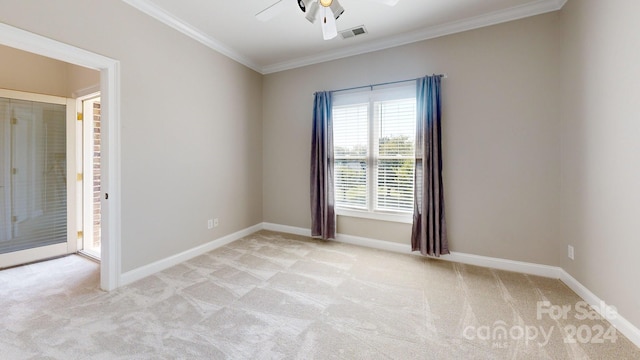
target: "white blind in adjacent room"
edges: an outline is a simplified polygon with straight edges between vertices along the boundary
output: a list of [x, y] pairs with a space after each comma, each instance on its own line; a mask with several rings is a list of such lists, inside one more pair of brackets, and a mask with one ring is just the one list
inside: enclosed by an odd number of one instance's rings
[[67, 242], [67, 224], [66, 111], [65, 105], [50, 104], [30, 101], [0, 98], [0, 176], [0, 253], [4, 253], [60, 243]]

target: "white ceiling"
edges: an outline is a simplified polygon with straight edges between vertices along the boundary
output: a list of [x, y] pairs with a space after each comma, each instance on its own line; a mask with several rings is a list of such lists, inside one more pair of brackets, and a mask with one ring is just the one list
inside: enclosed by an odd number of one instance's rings
[[148, 14], [241, 63], [259, 72], [265, 74], [391, 47], [544, 13], [561, 9], [566, 0], [399, 0], [398, 4], [392, 7], [369, 0], [339, 0], [346, 12], [337, 20], [338, 31], [364, 25], [369, 33], [357, 37], [343, 40], [340, 36], [328, 41], [323, 40], [320, 22], [308, 23], [295, 0], [284, 0], [283, 11], [268, 22], [256, 20], [255, 15], [278, 0], [122, 0], [130, 5]]

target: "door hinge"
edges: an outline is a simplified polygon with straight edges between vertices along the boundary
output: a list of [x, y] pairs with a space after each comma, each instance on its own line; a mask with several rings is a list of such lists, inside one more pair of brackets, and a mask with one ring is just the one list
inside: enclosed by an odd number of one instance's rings
[[83, 113], [79, 112], [77, 114], [77, 120], [79, 121], [83, 121]]
[[12, 118], [11, 120], [11, 124], [15, 125], [17, 124], [17, 120], [16, 118]]
[[83, 173], [77, 173], [77, 181], [83, 181]]
[[11, 173], [13, 174], [11, 175], [16, 175], [17, 173], [17, 168], [12, 168]]
[[17, 216], [12, 216], [11, 219], [12, 222], [17, 222]]
[[77, 237], [78, 239], [82, 239], [83, 237], [83, 231], [78, 231], [77, 233]]

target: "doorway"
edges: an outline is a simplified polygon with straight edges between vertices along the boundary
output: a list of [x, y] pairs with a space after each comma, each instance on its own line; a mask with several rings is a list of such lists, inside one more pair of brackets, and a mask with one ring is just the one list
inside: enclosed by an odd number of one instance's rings
[[121, 274], [121, 259], [120, 244], [121, 231], [120, 136], [120, 65], [119, 61], [17, 28], [0, 23], [0, 44], [22, 50], [93, 69], [100, 70], [101, 74], [101, 104], [102, 163], [101, 161], [103, 199], [107, 200], [102, 205], [101, 264], [100, 268], [101, 288], [105, 290], [112, 290], [118, 287]]

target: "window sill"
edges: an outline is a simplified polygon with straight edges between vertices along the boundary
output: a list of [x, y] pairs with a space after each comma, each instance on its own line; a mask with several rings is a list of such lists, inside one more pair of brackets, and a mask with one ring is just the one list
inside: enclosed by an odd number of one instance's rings
[[336, 215], [341, 216], [361, 218], [394, 222], [411, 224], [413, 222], [413, 218], [412, 214], [399, 214], [391, 213], [375, 212], [371, 212], [351, 209], [339, 208], [335, 208]]

